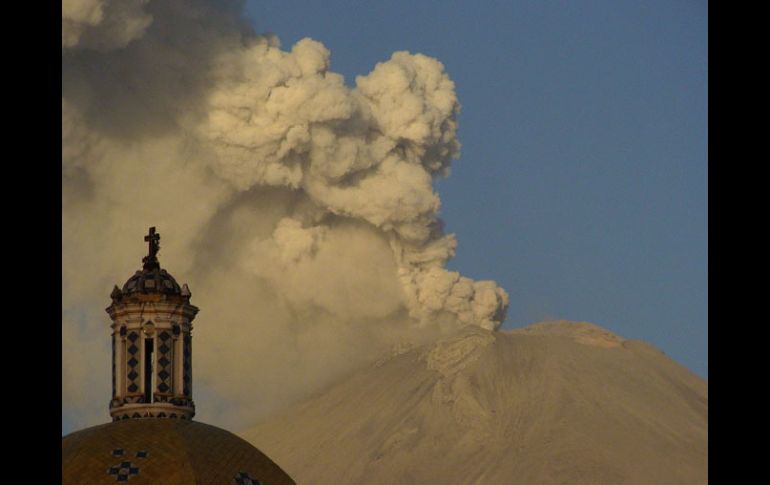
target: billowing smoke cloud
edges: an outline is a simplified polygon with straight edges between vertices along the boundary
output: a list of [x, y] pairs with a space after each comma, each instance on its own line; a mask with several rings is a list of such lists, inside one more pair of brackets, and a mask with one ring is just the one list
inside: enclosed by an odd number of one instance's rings
[[142, 8], [149, 0], [64, 0], [62, 4], [62, 48], [84, 47], [105, 50], [124, 47], [130, 42], [142, 36], [145, 30], [152, 23], [152, 16], [147, 14]]
[[107, 296], [114, 283], [121, 285], [138, 267], [144, 250], [141, 237], [151, 224], [162, 233], [160, 264], [192, 288], [193, 302], [202, 309], [196, 322], [195, 371], [199, 418], [228, 426], [244, 426], [394, 347], [418, 343], [465, 324], [497, 329], [504, 318], [509, 296], [492, 281], [475, 281], [443, 268], [455, 252], [455, 237], [443, 233], [433, 178], [447, 174], [450, 161], [459, 155], [456, 118], [459, 108], [453, 84], [438, 60], [400, 51], [349, 86], [330, 69], [330, 52], [319, 42], [305, 38], [285, 52], [275, 36], [255, 35], [240, 17], [241, 2], [208, 2], [200, 0], [64, 0], [62, 21], [63, 91], [62, 99], [64, 416], [78, 426], [105, 420], [109, 378]]

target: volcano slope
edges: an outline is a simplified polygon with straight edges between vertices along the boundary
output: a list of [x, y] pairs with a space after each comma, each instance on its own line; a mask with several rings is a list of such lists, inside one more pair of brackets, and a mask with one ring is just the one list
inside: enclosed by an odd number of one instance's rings
[[469, 326], [449, 338], [377, 361], [286, 412], [240, 434], [277, 461], [298, 483], [317, 484], [690, 484], [708, 483], [708, 384], [646, 343], [623, 339], [593, 324], [562, 322], [541, 323], [513, 331], [493, 332]]

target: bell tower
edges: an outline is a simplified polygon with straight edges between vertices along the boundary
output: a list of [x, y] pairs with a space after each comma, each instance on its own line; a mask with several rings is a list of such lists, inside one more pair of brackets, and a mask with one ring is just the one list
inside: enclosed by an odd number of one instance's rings
[[160, 267], [157, 257], [160, 236], [152, 226], [144, 239], [148, 244], [148, 255], [143, 258], [143, 266], [120, 288], [116, 285], [111, 294], [112, 303], [106, 310], [112, 321], [112, 398], [108, 407], [113, 421], [134, 418], [149, 418], [193, 419], [195, 409], [192, 397], [192, 322], [199, 309], [190, 303], [191, 294], [186, 283], [180, 287], [168, 272]]

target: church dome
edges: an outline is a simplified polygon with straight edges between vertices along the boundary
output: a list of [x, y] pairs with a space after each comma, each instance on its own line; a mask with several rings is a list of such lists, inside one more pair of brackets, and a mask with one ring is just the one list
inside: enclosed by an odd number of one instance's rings
[[276, 464], [251, 444], [227, 431], [194, 421], [192, 346], [193, 321], [199, 309], [190, 303], [191, 294], [186, 283], [180, 288], [174, 278], [160, 267], [157, 257], [160, 236], [152, 226], [144, 239], [149, 245], [142, 269], [128, 280], [121, 291], [116, 284], [110, 296], [113, 302], [105, 310], [110, 316], [112, 356], [111, 362], [112, 388], [109, 411], [112, 422], [72, 433], [62, 438], [62, 483], [75, 485], [104, 484], [130, 481], [134, 484], [193, 485], [294, 485], [294, 481]]
[[151, 269], [143, 269], [138, 271], [128, 279], [122, 288], [122, 294], [127, 295], [135, 293], [158, 293], [180, 295], [182, 290], [172, 275], [163, 269], [157, 268]]
[[62, 484], [106, 484], [120, 482], [129, 482], [136, 485], [146, 484], [181, 485], [200, 484], [223, 485], [295, 485], [294, 481], [273, 461], [248, 442], [225, 430], [194, 421], [146, 418], [122, 420], [77, 431], [62, 438]]

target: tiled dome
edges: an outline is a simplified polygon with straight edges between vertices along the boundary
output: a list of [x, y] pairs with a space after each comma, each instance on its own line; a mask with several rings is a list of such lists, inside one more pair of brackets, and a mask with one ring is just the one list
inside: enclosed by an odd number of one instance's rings
[[220, 485], [295, 485], [294, 481], [266, 455], [246, 441], [223, 429], [192, 421], [147, 418], [123, 420], [77, 431], [62, 438], [62, 484], [80, 485], [125, 482], [136, 485], [148, 484], [179, 485], [203, 484]]
[[158, 268], [146, 269], [135, 272], [122, 287], [122, 292], [125, 296], [134, 293], [159, 293], [180, 295], [183, 291], [172, 275], [163, 269]]
[[149, 254], [143, 258], [143, 268], [130, 277], [121, 289], [115, 286], [111, 294], [112, 302], [105, 310], [111, 317], [112, 363], [112, 396], [109, 407], [113, 422], [75, 432], [62, 438], [62, 485], [107, 484], [121, 482], [141, 485], [295, 485], [294, 481], [266, 455], [246, 441], [225, 430], [191, 420], [195, 413], [192, 395], [192, 322], [199, 309], [189, 302], [191, 294], [186, 284], [180, 286], [170, 274], [161, 268], [157, 258], [159, 235], [152, 226], [144, 241], [149, 241]]

